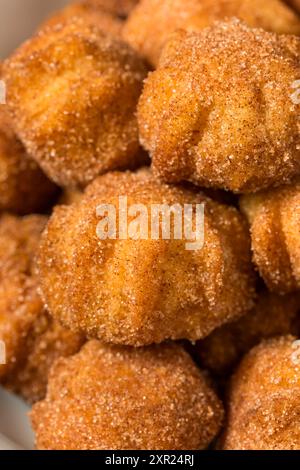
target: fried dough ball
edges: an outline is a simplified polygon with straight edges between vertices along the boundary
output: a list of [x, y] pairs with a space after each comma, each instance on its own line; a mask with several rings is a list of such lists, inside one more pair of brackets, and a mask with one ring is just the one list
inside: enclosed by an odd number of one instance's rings
[[23, 397], [29, 403], [34, 403], [44, 398], [46, 394], [48, 379], [48, 375], [52, 365], [57, 358], [69, 356], [78, 352], [84, 342], [84, 338], [80, 335], [72, 332], [62, 326], [56, 321], [52, 319], [48, 312], [45, 309], [35, 320], [32, 324], [25, 345], [26, 356], [21, 359], [11, 373], [9, 374], [4, 382], [5, 387]]
[[258, 268], [260, 274], [270, 290], [281, 294], [300, 290], [300, 179], [298, 182], [272, 190], [262, 192], [255, 195], [244, 196], [241, 200], [241, 208], [248, 217], [251, 228], [252, 248], [254, 261]]
[[121, 29], [123, 25], [122, 21], [115, 16], [99, 7], [89, 4], [86, 2], [77, 2], [69, 5], [56, 13], [43, 23], [40, 29], [43, 29], [47, 27], [53, 27], [61, 25], [59, 24], [64, 24], [68, 21], [73, 21], [79, 19], [85, 21], [90, 24], [100, 28], [104, 32], [117, 36], [121, 36]]
[[232, 17], [239, 18], [251, 27], [264, 29], [271, 32], [300, 35], [300, 19], [293, 11], [280, 0], [153, 0], [142, 0], [130, 16], [125, 25], [123, 33], [125, 40], [143, 55], [152, 65], [157, 66], [162, 49], [171, 34], [178, 29], [183, 29], [190, 32], [198, 32], [218, 21], [222, 21]]
[[252, 350], [244, 359], [232, 379], [229, 394], [227, 424], [222, 441], [224, 450], [300, 450], [300, 342], [291, 336], [266, 341]]
[[171, 344], [139, 349], [104, 345], [95, 340], [87, 343], [78, 354], [70, 358], [58, 360], [51, 370], [47, 396], [45, 400], [35, 405], [31, 413], [32, 424], [36, 434], [37, 448], [41, 450], [103, 450], [107, 449], [128, 450], [185, 450], [206, 448], [219, 431], [223, 415], [222, 405], [213, 391], [207, 383], [204, 375], [195, 365], [189, 356], [179, 345]]
[[148, 76], [139, 104], [140, 140], [152, 157], [154, 174], [165, 181], [174, 182], [186, 180], [202, 186], [230, 190], [237, 193], [258, 191], [263, 188], [287, 182], [300, 171], [299, 105], [290, 98], [293, 92], [292, 85], [300, 77], [300, 39], [292, 36], [280, 36], [260, 30], [251, 29], [236, 19], [226, 23], [220, 23], [199, 33], [177, 32], [165, 47], [158, 70]]
[[85, 4], [86, 3], [96, 8], [102, 8], [109, 12], [114, 14], [122, 18], [127, 17], [133, 9], [139, 2], [139, 0], [86, 0]]
[[[253, 285], [247, 224], [235, 208], [219, 204], [197, 191], [158, 183], [148, 170], [137, 173], [110, 173], [94, 181], [79, 202], [71, 206], [60, 206], [56, 208], [43, 235], [39, 257], [39, 268], [44, 299], [54, 317], [70, 328], [107, 342], [137, 346], [161, 342], [166, 339], [198, 339], [207, 335], [215, 328], [239, 316], [253, 306]], [[162, 239], [161, 232], [155, 240], [155, 233], [151, 236], [150, 228], [154, 205], [166, 204], [170, 207], [176, 204], [179, 209], [185, 204], [191, 204], [194, 212], [193, 221], [195, 226], [195, 205], [205, 203], [204, 231], [205, 235], [204, 244], [188, 246], [186, 240], [195, 241], [195, 236], [174, 239], [174, 216], [171, 222], [170, 239]], [[118, 214], [116, 226], [106, 227], [106, 219], [97, 214], [97, 208], [104, 205], [124, 214], [128, 213], [119, 197], [126, 195], [128, 211], [137, 210], [137, 218], [132, 214], [128, 221], [128, 233]], [[139, 210], [135, 204], [142, 204], [142, 212], [148, 219], [143, 230]], [[105, 235], [110, 229], [112, 239], [99, 235], [99, 224], [105, 224]], [[177, 226], [182, 225], [182, 213]]]
[[123, 42], [104, 33], [99, 29], [85, 21], [73, 18], [73, 20], [44, 29], [18, 49], [15, 54], [4, 64], [4, 73], [7, 86], [8, 100], [17, 132], [29, 152], [52, 180], [65, 187], [84, 186], [98, 175], [112, 169], [130, 168], [136, 166], [140, 159], [137, 123], [135, 112], [146, 71], [144, 64], [134, 51]]
[[263, 339], [290, 334], [296, 335], [300, 334], [300, 294], [293, 294], [282, 296], [270, 293], [266, 290], [260, 293], [257, 304], [253, 310], [238, 320], [232, 323], [223, 326], [214, 331], [210, 336], [196, 344], [195, 351], [196, 356], [199, 357], [202, 365], [218, 375], [228, 375], [240, 359], [242, 355], [246, 353]]
[[21, 215], [33, 212], [38, 212], [47, 209], [54, 200], [57, 194], [58, 188], [51, 182], [47, 179], [38, 166], [27, 154], [22, 144], [16, 136], [12, 128], [9, 116], [5, 105], [0, 105], [0, 211], [10, 211]]
[[45, 396], [48, 372], [53, 361], [59, 356], [77, 353], [83, 341], [80, 335], [70, 332], [53, 321], [47, 313], [38, 293], [37, 280], [34, 271], [34, 259], [40, 239], [40, 235], [46, 224], [46, 217], [33, 215], [22, 218], [4, 214], [0, 219], [0, 340], [4, 342], [6, 347], [6, 365], [0, 365], [0, 382], [5, 386], [19, 393], [31, 403]]

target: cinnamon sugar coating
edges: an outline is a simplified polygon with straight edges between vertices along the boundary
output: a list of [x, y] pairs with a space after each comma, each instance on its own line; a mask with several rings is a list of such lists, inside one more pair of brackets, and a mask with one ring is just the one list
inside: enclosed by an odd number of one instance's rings
[[255, 195], [241, 197], [241, 208], [248, 217], [251, 228], [251, 233], [253, 256], [254, 261], [258, 268], [260, 274], [271, 291], [280, 293], [284, 293], [296, 291], [300, 289], [300, 181], [280, 188], [259, 193]]
[[263, 29], [280, 34], [289, 34], [300, 35], [300, 19], [291, 9], [280, 0], [151, 0], [141, 0], [138, 6], [132, 13], [126, 22], [123, 34], [126, 41], [130, 44], [153, 65], [157, 67], [162, 49], [171, 34], [178, 29], [183, 29], [189, 32], [198, 32], [218, 21], [222, 21], [235, 17], [243, 21], [251, 27]]
[[20, 394], [29, 402], [33, 402], [43, 398], [46, 392], [47, 376], [53, 360], [63, 355], [73, 354], [77, 352], [83, 341], [80, 335], [70, 332], [53, 321], [45, 309], [38, 292], [38, 285], [34, 270], [34, 257], [36, 253], [41, 233], [46, 223], [46, 217], [33, 215], [20, 218], [9, 215], [2, 215], [0, 219], [0, 340], [4, 342], [6, 347], [6, 365], [0, 365], [0, 380], [3, 385]]
[[6, 388], [15, 393], [21, 396], [29, 403], [35, 403], [44, 398], [46, 394], [49, 372], [53, 363], [60, 357], [67, 357], [78, 352], [80, 348], [84, 343], [84, 337], [67, 329], [54, 320], [44, 308], [36, 318], [27, 334], [25, 342], [22, 356], [10, 374], [8, 375], [3, 383]]
[[46, 399], [33, 407], [31, 418], [36, 435], [37, 448], [41, 450], [103, 450], [107, 449], [128, 450], [185, 450], [206, 448], [219, 431], [223, 415], [222, 405], [202, 374], [185, 351], [176, 344], [162, 345], [140, 349], [103, 345], [95, 340], [87, 343], [79, 353], [71, 358], [58, 360], [51, 371]]
[[[253, 281], [247, 224], [235, 208], [217, 203], [198, 191], [164, 184], [157, 182], [147, 170], [136, 173], [111, 173], [98, 178], [88, 187], [84, 196], [74, 205], [56, 208], [43, 235], [39, 256], [39, 268], [43, 295], [50, 312], [66, 326], [107, 342], [138, 346], [161, 342], [166, 339], [198, 339], [207, 335], [215, 328], [243, 314], [253, 306]], [[111, 204], [119, 214], [119, 196], [127, 195], [128, 208], [134, 204], [144, 204], [148, 212], [152, 204], [205, 204], [204, 247], [193, 250], [186, 250], [187, 238], [176, 240], [171, 234], [171, 239], [149, 239], [119, 239], [120, 231], [117, 223], [116, 230], [116, 239], [101, 240], [96, 233], [101, 218], [96, 214], [96, 208], [102, 204]]]
[[146, 70], [142, 61], [130, 47], [116, 38], [103, 32], [83, 19], [74, 17], [69, 21], [42, 30], [35, 36], [20, 47], [4, 64], [4, 77], [6, 81], [8, 93], [8, 102], [16, 130], [29, 152], [53, 181], [62, 186], [84, 186], [98, 175], [112, 169], [130, 168], [136, 166], [140, 160], [137, 123], [135, 112]]
[[273, 338], [272, 337], [291, 334], [296, 335], [300, 335], [300, 293], [286, 295], [282, 296], [270, 293], [266, 290], [260, 293], [257, 303], [253, 310], [236, 321], [219, 328], [206, 338], [195, 345], [194, 352], [200, 360], [202, 366], [210, 370], [217, 375], [227, 375], [239, 361], [242, 355], [246, 353], [263, 339]]
[[12, 128], [11, 121], [5, 105], [0, 105], [0, 211], [10, 211], [21, 215], [33, 212], [39, 212], [48, 208], [53, 201], [59, 189], [45, 176], [34, 160], [30, 159], [24, 147], [15, 134]]
[[140, 99], [138, 115], [141, 143], [151, 153], [154, 175], [167, 182], [190, 181], [200, 186], [231, 190], [237, 193], [247, 193], [291, 181], [292, 177], [300, 173], [299, 103], [291, 98], [295, 92], [293, 86], [300, 76], [299, 46], [300, 40], [292, 36], [280, 36], [257, 29], [251, 29], [236, 19], [225, 23], [219, 23], [199, 33], [176, 32], [165, 47], [157, 70], [149, 75]]
[[232, 379], [228, 399], [228, 410], [227, 423], [222, 440], [222, 448], [228, 450], [300, 450], [300, 444], [300, 347], [295, 338], [289, 336], [267, 341], [252, 350], [244, 359]]

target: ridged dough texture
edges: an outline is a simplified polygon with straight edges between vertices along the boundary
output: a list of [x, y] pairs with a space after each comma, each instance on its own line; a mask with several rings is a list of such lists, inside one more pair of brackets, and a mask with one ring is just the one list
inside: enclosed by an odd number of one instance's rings
[[[87, 189], [85, 194], [75, 205], [56, 207], [42, 238], [38, 263], [43, 297], [51, 313], [66, 326], [107, 342], [137, 346], [184, 338], [194, 340], [204, 337], [217, 327], [243, 314], [253, 306], [254, 286], [250, 255], [250, 241], [246, 222], [235, 208], [217, 203], [198, 191], [159, 183], [146, 170], [138, 173], [109, 173], [95, 180]], [[152, 239], [148, 231], [149, 239], [119, 239], [120, 231], [117, 225], [116, 239], [100, 240], [96, 233], [100, 218], [96, 213], [96, 208], [101, 204], [111, 204], [119, 212], [119, 197], [126, 194], [129, 208], [132, 204], [144, 204], [150, 214], [150, 204], [205, 204], [204, 245], [201, 249], [186, 250], [186, 236], [181, 239]]]
[[168, 182], [190, 181], [200, 186], [230, 190], [237, 193], [250, 193], [272, 186], [287, 183], [300, 172], [299, 104], [293, 97], [295, 84], [300, 75], [299, 39], [293, 36], [281, 36], [248, 27], [236, 19], [225, 23], [219, 23], [198, 33], [177, 32], [165, 46], [157, 70], [148, 76], [139, 103], [138, 117], [141, 143], [151, 154], [154, 175]]
[[253, 255], [253, 259], [258, 269], [260, 274], [271, 291], [282, 294], [296, 291], [300, 289], [300, 180], [293, 184], [276, 189], [258, 193], [257, 195], [245, 196], [241, 199], [241, 208], [248, 217], [250, 225]]

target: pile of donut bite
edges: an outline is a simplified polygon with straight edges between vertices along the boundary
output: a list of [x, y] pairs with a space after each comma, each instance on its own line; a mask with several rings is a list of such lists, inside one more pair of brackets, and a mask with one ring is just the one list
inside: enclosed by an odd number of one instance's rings
[[[0, 366], [0, 384], [32, 404], [30, 416], [36, 439], [36, 448], [42, 450], [300, 450], [300, 2], [296, 0], [87, 0], [71, 3], [45, 20], [31, 38], [0, 64], [0, 78], [6, 86], [6, 103], [0, 105], [0, 339], [6, 346], [6, 364]], [[112, 237], [98, 237], [99, 206], [114, 207], [117, 214], [124, 196], [129, 203], [149, 208], [155, 205], [203, 205], [203, 244], [196, 250], [186, 250], [187, 237], [155, 238], [120, 236], [120, 227]]]

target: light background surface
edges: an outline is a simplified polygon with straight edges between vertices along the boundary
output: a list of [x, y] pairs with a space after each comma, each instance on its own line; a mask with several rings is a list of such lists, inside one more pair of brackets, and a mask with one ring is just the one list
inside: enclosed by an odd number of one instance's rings
[[30, 450], [34, 448], [34, 437], [30, 425], [28, 414], [29, 409], [22, 400], [7, 392], [0, 388], [0, 450]]
[[0, 60], [2, 60], [8, 56], [13, 50], [33, 33], [41, 22], [45, 19], [50, 12], [55, 10], [68, 3], [69, 3], [69, 0], [0, 0]]

